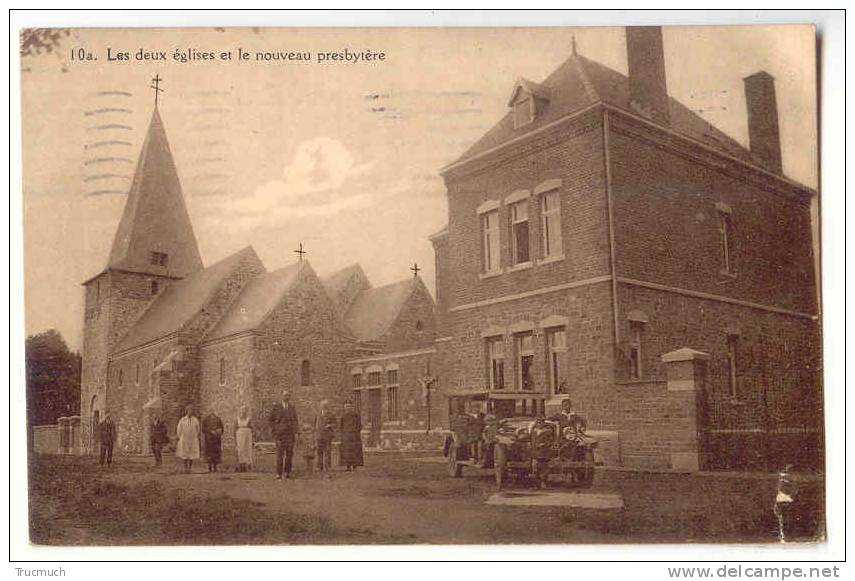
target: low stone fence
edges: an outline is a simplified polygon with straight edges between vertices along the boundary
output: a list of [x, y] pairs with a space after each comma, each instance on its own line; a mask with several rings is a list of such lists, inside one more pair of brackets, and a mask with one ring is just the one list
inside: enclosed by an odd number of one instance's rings
[[33, 452], [44, 454], [77, 455], [82, 453], [81, 421], [79, 416], [59, 417], [55, 425], [33, 426]]

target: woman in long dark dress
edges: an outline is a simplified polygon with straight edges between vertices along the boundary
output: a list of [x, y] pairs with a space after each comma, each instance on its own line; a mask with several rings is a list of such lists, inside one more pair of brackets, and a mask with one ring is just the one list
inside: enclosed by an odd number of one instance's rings
[[363, 452], [361, 435], [362, 427], [361, 419], [359, 415], [354, 409], [353, 403], [349, 400], [344, 403], [344, 412], [340, 421], [340, 430], [341, 438], [340, 457], [339, 464], [345, 466], [347, 471], [355, 470], [357, 466], [363, 466]]

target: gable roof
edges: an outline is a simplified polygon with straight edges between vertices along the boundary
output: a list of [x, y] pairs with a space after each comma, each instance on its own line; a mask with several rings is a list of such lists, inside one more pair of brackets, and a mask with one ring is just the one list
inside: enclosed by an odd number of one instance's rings
[[[176, 168], [159, 112], [155, 108], [139, 156], [136, 168], [120, 222], [116, 232], [108, 261], [108, 267], [136, 272], [150, 273], [182, 278], [203, 268], [202, 262], [182, 191]], [[150, 252], [160, 252], [168, 255], [168, 263], [164, 266], [151, 263]]]
[[205, 337], [206, 341], [218, 339], [255, 329], [267, 318], [284, 296], [295, 284], [299, 280], [301, 268], [311, 268], [307, 262], [293, 264], [265, 274], [250, 281], [243, 289], [223, 317]]
[[[370, 284], [360, 264], [355, 263], [324, 277], [321, 281], [328, 295], [331, 299], [342, 312], [347, 311], [353, 303], [358, 293], [370, 288]], [[354, 288], [348, 289], [349, 284]]]
[[359, 294], [351, 307], [346, 313], [344, 318], [347, 325], [358, 339], [364, 341], [376, 340], [383, 336], [397, 318], [402, 308], [413, 291], [415, 278], [410, 278], [380, 287], [365, 290]]
[[252, 247], [248, 246], [240, 251], [184, 279], [172, 283], [159, 294], [121, 340], [114, 351], [119, 352], [159, 339], [179, 331], [193, 319], [232, 273], [242, 264], [248, 261], [261, 263]]
[[[539, 89], [549, 95], [533, 122], [518, 129], [514, 128], [512, 112], [508, 112], [499, 122], [462, 154], [455, 163], [464, 161], [515, 138], [540, 128], [561, 118], [599, 102], [604, 102], [637, 114], [630, 104], [628, 77], [606, 66], [575, 53], [538, 85]], [[669, 97], [670, 113], [670, 128], [731, 156], [758, 165], [762, 165], [746, 148], [673, 98]], [[519, 82], [514, 88], [514, 95], [519, 88]]]

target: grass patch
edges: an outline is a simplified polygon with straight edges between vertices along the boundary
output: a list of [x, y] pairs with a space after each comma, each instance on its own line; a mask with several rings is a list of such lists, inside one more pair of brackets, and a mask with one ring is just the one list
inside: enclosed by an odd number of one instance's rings
[[382, 544], [415, 542], [411, 537], [396, 538], [381, 536], [367, 530], [340, 530], [324, 517], [262, 508], [256, 502], [231, 498], [225, 495], [203, 496], [176, 489], [167, 489], [159, 483], [150, 481], [127, 485], [114, 483], [106, 479], [95, 464], [87, 459], [37, 456], [30, 462], [30, 538], [33, 543], [49, 545], [212, 545], [257, 544]]

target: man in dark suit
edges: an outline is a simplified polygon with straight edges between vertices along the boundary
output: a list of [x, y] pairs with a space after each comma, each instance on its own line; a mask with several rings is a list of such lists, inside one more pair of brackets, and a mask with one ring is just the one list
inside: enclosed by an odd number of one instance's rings
[[295, 407], [290, 403], [290, 392], [285, 389], [282, 393], [281, 403], [276, 404], [270, 413], [269, 422], [276, 441], [277, 456], [277, 470], [276, 479], [290, 478], [295, 441], [298, 428], [298, 421]]
[[103, 418], [98, 427], [98, 431], [100, 446], [99, 464], [103, 466], [106, 460], [106, 464], [109, 468], [112, 463], [113, 449], [116, 436], [116, 428], [109, 411], [106, 411]]
[[159, 413], [156, 413], [150, 428], [150, 447], [155, 459], [155, 467], [161, 466], [162, 460], [162, 451], [164, 447], [169, 441], [167, 427]]

